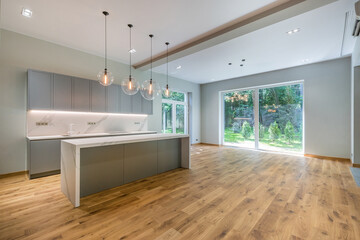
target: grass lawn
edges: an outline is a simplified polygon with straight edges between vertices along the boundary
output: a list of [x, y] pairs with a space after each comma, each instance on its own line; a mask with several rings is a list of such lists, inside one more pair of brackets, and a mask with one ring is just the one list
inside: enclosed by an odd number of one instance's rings
[[[269, 134], [265, 133], [263, 138], [261, 138], [259, 142], [260, 146], [260, 148], [274, 150], [282, 150], [296, 152], [301, 152], [302, 150], [302, 138], [301, 134], [296, 134], [293, 141], [289, 144], [285, 138], [285, 135], [282, 134], [279, 139], [273, 141], [269, 139]], [[245, 140], [241, 133], [234, 133], [232, 129], [231, 128], [227, 128], [226, 130], [225, 128], [224, 138], [224, 142], [231, 143], [237, 143], [241, 144], [247, 142], [254, 142], [254, 135], [252, 135], [249, 139]]]

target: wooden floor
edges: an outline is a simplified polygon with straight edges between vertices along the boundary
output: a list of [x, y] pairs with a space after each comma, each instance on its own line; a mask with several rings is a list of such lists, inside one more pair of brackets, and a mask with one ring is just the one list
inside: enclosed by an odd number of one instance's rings
[[356, 186], [349, 170], [349, 165], [341, 162], [251, 151], [232, 148], [198, 145], [192, 148], [192, 170], [179, 169], [96, 194], [81, 199], [82, 206], [75, 209], [60, 191], [60, 175], [27, 181], [24, 176], [7, 177], [0, 180], [0, 239], [181, 239], [344, 239], [360, 239], [360, 188]]

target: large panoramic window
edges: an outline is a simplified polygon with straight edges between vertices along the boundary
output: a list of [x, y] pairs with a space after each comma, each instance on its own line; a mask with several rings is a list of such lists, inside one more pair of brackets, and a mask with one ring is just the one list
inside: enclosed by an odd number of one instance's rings
[[223, 144], [228, 145], [251, 148], [274, 151], [289, 152], [303, 152], [303, 84], [300, 83], [267, 87], [262, 87], [244, 90], [239, 90], [223, 93], [224, 108], [223, 137]]
[[187, 134], [187, 97], [185, 93], [179, 92], [171, 92], [169, 98], [164, 95], [162, 97], [162, 133], [168, 133]]

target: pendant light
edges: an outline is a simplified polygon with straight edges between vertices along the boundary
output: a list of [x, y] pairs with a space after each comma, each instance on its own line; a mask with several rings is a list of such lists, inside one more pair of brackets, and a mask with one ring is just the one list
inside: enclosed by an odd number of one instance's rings
[[110, 14], [106, 11], [104, 11], [102, 12], [105, 17], [105, 66], [104, 70], [99, 72], [97, 76], [99, 83], [104, 86], [108, 86], [112, 84], [114, 80], [114, 77], [113, 77], [111, 72], [108, 71], [107, 66], [107, 16]]
[[142, 85], [141, 88], [141, 94], [145, 99], [151, 101], [152, 99], [153, 101], [155, 97], [160, 95], [161, 94], [161, 90], [160, 86], [157, 82], [152, 79], [152, 40], [154, 36], [151, 33], [149, 36], [151, 40], [151, 45], [150, 49], [151, 53], [151, 59], [150, 64], [151, 62], [150, 71], [150, 79], [145, 81]]
[[166, 69], [167, 67], [166, 71], [167, 75], [167, 80], [166, 89], [164, 91], [164, 95], [167, 97], [171, 96], [170, 95], [169, 87], [168, 82], [168, 50], [169, 42], [164, 43], [167, 45], [167, 56], [166, 60], [167, 58], [167, 62]]
[[138, 81], [132, 76], [132, 53], [134, 53], [133, 49], [132, 48], [132, 39], [131, 30], [133, 26], [132, 24], [128, 24], [130, 35], [130, 40], [129, 59], [129, 77], [122, 80], [121, 85], [121, 87], [124, 93], [128, 95], [135, 95], [139, 90], [140, 85]]

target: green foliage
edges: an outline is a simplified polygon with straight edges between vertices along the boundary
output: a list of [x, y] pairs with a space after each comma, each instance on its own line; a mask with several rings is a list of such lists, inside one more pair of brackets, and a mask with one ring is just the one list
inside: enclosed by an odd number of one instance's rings
[[279, 139], [279, 138], [281, 134], [281, 132], [276, 121], [272, 123], [271, 123], [268, 131], [269, 133], [269, 138], [273, 141]]
[[170, 91], [170, 93], [169, 97], [165, 96], [163, 92], [162, 97], [162, 99], [167, 99], [171, 100], [184, 102], [185, 100], [185, 94], [183, 93]]
[[284, 131], [285, 137], [289, 144], [290, 143], [293, 141], [295, 133], [293, 125], [289, 120], [287, 123]]
[[264, 138], [265, 137], [266, 127], [261, 124], [259, 126], [259, 138]]
[[242, 136], [246, 139], [249, 139], [252, 134], [252, 129], [250, 125], [247, 121], [245, 121], [242, 126], [242, 128], [241, 132]]
[[238, 122], [234, 122], [232, 128], [234, 133], [240, 133], [240, 124]]

